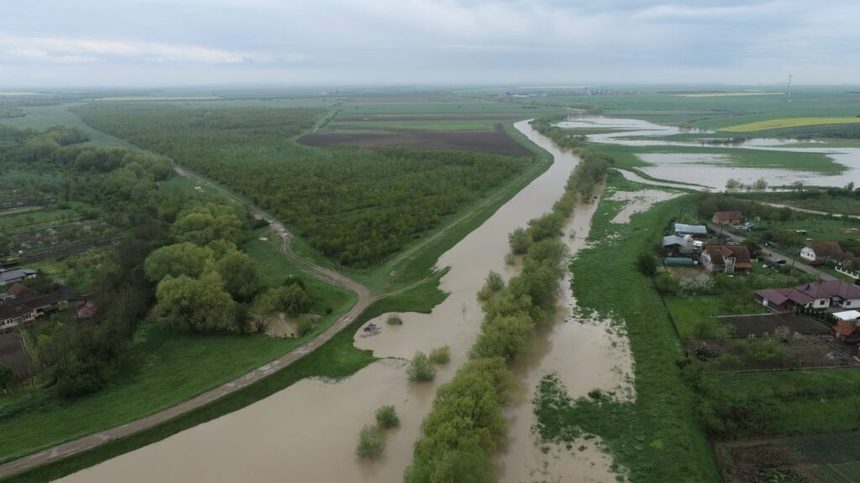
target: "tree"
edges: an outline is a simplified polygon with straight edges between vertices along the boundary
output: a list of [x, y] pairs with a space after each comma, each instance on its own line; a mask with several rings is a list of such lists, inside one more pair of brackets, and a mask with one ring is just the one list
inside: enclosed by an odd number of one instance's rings
[[159, 282], [167, 276], [178, 277], [183, 276], [198, 277], [211, 268], [214, 261], [213, 251], [211, 248], [198, 246], [192, 243], [185, 242], [159, 248], [151, 253], [144, 262], [144, 269], [147, 279], [154, 282]]
[[520, 227], [511, 232], [509, 236], [509, 242], [512, 252], [516, 255], [522, 255], [526, 253], [533, 240], [525, 229]]
[[734, 190], [740, 188], [741, 184], [738, 180], [731, 178], [726, 182], [726, 188], [730, 190]]
[[531, 318], [526, 315], [510, 315], [485, 320], [482, 328], [482, 332], [473, 348], [473, 357], [499, 357], [507, 361], [516, 359], [526, 352], [529, 348], [534, 327], [534, 323]]
[[436, 364], [447, 364], [450, 360], [450, 350], [449, 346], [442, 346], [436, 348], [432, 350], [429, 356], [430, 361]]
[[299, 284], [291, 284], [291, 285], [270, 289], [258, 296], [254, 303], [254, 312], [261, 315], [276, 312], [284, 312], [291, 316], [296, 316], [307, 312], [311, 305], [311, 299]]
[[407, 370], [408, 379], [413, 382], [428, 382], [433, 380], [436, 372], [430, 360], [425, 353], [418, 351], [413, 358]]
[[219, 331], [235, 329], [236, 304], [224, 289], [223, 281], [217, 272], [209, 272], [197, 280], [184, 275], [175, 278], [169, 275], [158, 284], [156, 294], [157, 299], [156, 312], [169, 321], [177, 325], [183, 325], [196, 332], [205, 331]]
[[204, 245], [215, 240], [221, 239], [236, 242], [241, 238], [243, 222], [230, 207], [209, 203], [205, 205], [196, 207], [176, 220], [171, 227], [171, 231], [176, 241], [181, 242], [187, 241], [200, 245]]
[[226, 254], [215, 262], [215, 269], [221, 276], [224, 281], [225, 288], [237, 301], [246, 302], [252, 299], [259, 289], [260, 282], [255, 264], [247, 254], [237, 251], [233, 251]]

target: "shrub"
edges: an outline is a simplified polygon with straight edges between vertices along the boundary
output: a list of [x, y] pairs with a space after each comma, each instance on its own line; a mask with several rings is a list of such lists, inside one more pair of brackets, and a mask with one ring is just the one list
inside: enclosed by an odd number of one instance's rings
[[370, 426], [364, 426], [360, 433], [356, 453], [359, 457], [366, 458], [375, 458], [380, 456], [384, 449], [385, 443], [384, 434], [381, 428]]
[[298, 336], [302, 337], [309, 333], [314, 327], [314, 322], [311, 318], [306, 316], [303, 316], [298, 319], [297, 332]]
[[407, 375], [410, 381], [415, 382], [428, 382], [433, 380], [435, 376], [435, 369], [427, 355], [420, 351], [418, 351], [413, 358], [407, 371]]
[[641, 253], [637, 259], [637, 267], [640, 272], [645, 275], [651, 277], [655, 275], [657, 271], [657, 264], [655, 258], [651, 254], [645, 253]]
[[392, 326], [397, 325], [402, 325], [403, 323], [402, 319], [397, 315], [390, 315], [387, 320], [387, 324]]
[[490, 271], [487, 276], [485, 280], [485, 287], [486, 287], [495, 292], [496, 292], [504, 288], [504, 281], [500, 274], [494, 271]]
[[434, 349], [429, 356], [430, 361], [436, 364], [445, 364], [449, 362], [450, 358], [450, 350], [448, 346], [443, 346]]
[[394, 405], [385, 405], [376, 410], [375, 415], [378, 427], [382, 429], [389, 429], [397, 427], [401, 424], [396, 412]]

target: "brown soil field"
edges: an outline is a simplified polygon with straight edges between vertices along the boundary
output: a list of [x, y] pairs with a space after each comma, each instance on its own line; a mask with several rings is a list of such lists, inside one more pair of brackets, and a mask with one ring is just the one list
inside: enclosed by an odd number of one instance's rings
[[717, 317], [718, 322], [722, 324], [731, 324], [734, 328], [734, 336], [739, 337], [746, 337], [750, 335], [761, 336], [767, 334], [772, 335], [777, 327], [786, 327], [792, 331], [806, 335], [824, 335], [832, 333], [830, 327], [826, 324], [820, 321], [806, 316], [789, 314], [770, 314], [766, 315], [740, 316], [725, 316]]
[[465, 150], [517, 156], [527, 156], [532, 153], [513, 139], [499, 126], [492, 132], [478, 132], [460, 131], [444, 132], [422, 131], [379, 132], [363, 133], [338, 133], [318, 132], [305, 135], [298, 139], [300, 143], [312, 146], [356, 146], [364, 148], [375, 148], [389, 146], [399, 146], [408, 148], [432, 150]]
[[783, 357], [755, 358], [745, 354], [740, 346], [748, 343], [747, 338], [725, 339], [691, 339], [684, 341], [686, 351], [694, 361], [706, 370], [731, 371], [802, 368], [847, 367], [860, 366], [855, 356], [857, 350], [856, 345], [843, 343], [828, 335], [795, 335], [789, 337], [788, 342], [780, 342], [780, 346], [784, 349]]
[[716, 442], [714, 446], [716, 456], [726, 482], [771, 481], [802, 481], [819, 482], [856, 481], [856, 473], [860, 459], [855, 451], [860, 443], [860, 432], [853, 431], [845, 433], [817, 434], [779, 438], [769, 438], [750, 440]]

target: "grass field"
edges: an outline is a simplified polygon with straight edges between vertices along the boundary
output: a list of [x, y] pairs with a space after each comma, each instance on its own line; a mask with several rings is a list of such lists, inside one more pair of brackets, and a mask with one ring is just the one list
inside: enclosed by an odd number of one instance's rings
[[799, 117], [797, 118], [786, 118], [755, 122], [736, 125], [721, 128], [722, 131], [729, 132], [752, 132], [768, 130], [810, 126], [833, 125], [860, 124], [860, 117]]
[[88, 126], [75, 114], [67, 110], [75, 104], [59, 104], [46, 106], [24, 107], [25, 116], [11, 119], [0, 119], [0, 125], [23, 129], [27, 128], [31, 129], [42, 130], [59, 125], [78, 128], [84, 131], [91, 138], [88, 142], [80, 145], [98, 148], [113, 148], [137, 150], [137, 148], [125, 141]]
[[[595, 216], [589, 238], [596, 244], [581, 253], [571, 264], [574, 274], [573, 289], [580, 307], [614, 317], [623, 323], [630, 341], [635, 363], [635, 403], [620, 403], [608, 398], [588, 399], [571, 402], [562, 391], [562, 398], [550, 386], [547, 393], [538, 395], [538, 418], [541, 435], [548, 440], [578, 435], [579, 430], [600, 436], [617, 463], [628, 469], [631, 481], [681, 481], [695, 482], [718, 481], [719, 477], [710, 447], [696, 418], [693, 393], [684, 384], [676, 362], [682, 355], [677, 337], [666, 310], [649, 279], [636, 270], [635, 261], [640, 254], [650, 249], [659, 237], [661, 227], [689, 201], [689, 197], [681, 197], [657, 205], [650, 211], [634, 215], [629, 225], [615, 225], [610, 223], [618, 209], [600, 210]], [[610, 186], [618, 180], [617, 174], [610, 177]], [[612, 232], [619, 235], [607, 239]]]

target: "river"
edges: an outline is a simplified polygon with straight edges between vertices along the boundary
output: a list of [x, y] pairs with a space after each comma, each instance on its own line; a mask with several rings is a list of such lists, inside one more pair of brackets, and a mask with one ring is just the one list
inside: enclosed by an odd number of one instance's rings
[[[579, 159], [570, 154], [559, 152], [549, 140], [532, 129], [526, 120], [515, 124], [515, 128], [556, 157], [552, 166], [505, 204], [485, 222], [439, 258], [438, 267], [451, 267], [439, 286], [450, 295], [429, 314], [402, 313], [403, 326], [385, 325], [388, 313], [373, 321], [383, 330], [373, 337], [361, 337], [361, 328], [355, 336], [356, 347], [371, 349], [379, 360], [340, 382], [306, 379], [249, 406], [66, 477], [64, 481], [76, 482], [223, 481], [290, 481], [399, 482], [411, 461], [412, 445], [419, 435], [420, 423], [430, 410], [437, 385], [447, 382], [465, 359], [479, 332], [483, 316], [475, 295], [492, 269], [509, 277], [517, 270], [504, 263], [509, 232], [551, 209], [554, 202], [562, 195], [567, 178]], [[575, 370], [576, 377], [562, 380], [577, 389], [576, 376], [588, 377], [581, 387], [604, 387], [604, 377], [615, 387], [617, 380], [616, 361], [589, 357], [586, 352], [602, 345], [606, 329], [597, 325], [580, 324], [582, 340], [562, 332], [563, 339], [556, 341], [552, 333], [536, 337], [545, 342], [535, 350], [532, 361], [567, 352], [576, 352], [575, 360], [563, 355], [561, 362], [581, 364], [589, 370]], [[402, 426], [388, 434], [385, 453], [378, 461], [365, 461], [354, 456], [357, 435], [363, 425], [372, 424], [376, 408], [386, 404], [395, 404]], [[440, 369], [432, 384], [408, 384], [405, 360], [417, 350], [429, 351], [444, 344], [451, 348], [451, 362]], [[510, 441], [501, 457], [504, 475], [515, 475], [513, 471], [528, 454], [517, 441], [528, 441], [529, 430], [520, 431], [524, 418], [514, 420], [524, 407], [519, 403], [508, 413], [513, 421]], [[571, 242], [579, 243], [586, 234], [593, 204], [578, 209], [567, 229], [580, 231]], [[525, 378], [533, 362], [526, 362], [516, 371]], [[569, 280], [561, 283], [569, 301]], [[528, 394], [519, 394], [519, 402], [528, 401]], [[558, 349], [550, 350], [550, 339]]]

